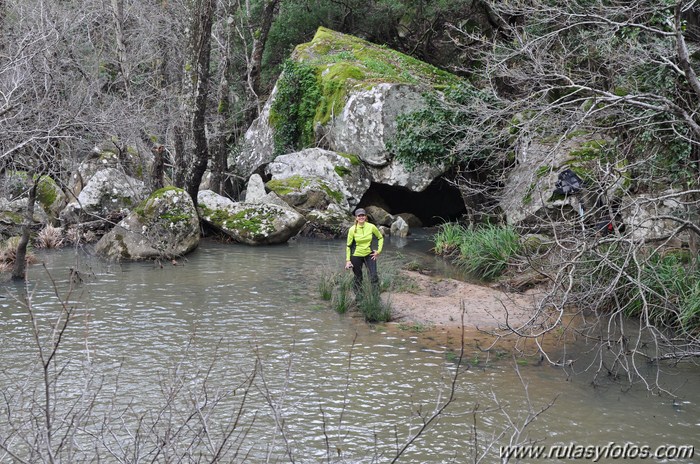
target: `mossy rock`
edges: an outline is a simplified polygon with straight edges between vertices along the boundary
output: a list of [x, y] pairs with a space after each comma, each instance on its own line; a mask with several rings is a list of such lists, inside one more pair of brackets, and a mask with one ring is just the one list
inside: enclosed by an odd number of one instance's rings
[[[289, 152], [289, 147], [299, 150], [314, 145], [313, 133], [316, 127], [326, 125], [334, 115], [340, 115], [352, 90], [367, 90], [381, 83], [406, 84], [423, 88], [437, 90], [456, 85], [462, 81], [459, 77], [392, 49], [377, 45], [359, 38], [320, 27], [311, 41], [296, 47], [291, 58], [297, 64], [287, 64], [277, 84], [278, 95], [271, 108], [269, 121], [276, 133], [276, 153]], [[315, 105], [315, 110], [310, 111], [310, 105]], [[316, 79], [308, 79], [311, 74]]]
[[[266, 187], [284, 199], [288, 203], [306, 210], [314, 210], [325, 209], [331, 202], [339, 205], [344, 204], [345, 198], [342, 192], [334, 189], [321, 179], [315, 178], [305, 178], [299, 175], [295, 175], [290, 177], [282, 179], [274, 179], [267, 182]], [[350, 169], [342, 167], [348, 172], [345, 174], [350, 174]]]

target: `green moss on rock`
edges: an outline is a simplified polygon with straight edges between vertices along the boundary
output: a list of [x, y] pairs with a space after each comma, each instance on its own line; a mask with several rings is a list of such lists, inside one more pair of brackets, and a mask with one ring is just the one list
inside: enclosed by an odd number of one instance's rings
[[361, 161], [359, 157], [358, 156], [353, 154], [347, 153], [338, 152], [339, 155], [349, 160], [352, 166], [357, 166], [361, 165]]
[[0, 211], [0, 222], [3, 222], [13, 224], [18, 224], [16, 225], [22, 224], [23, 218], [21, 214], [16, 212], [8, 211]]
[[[442, 89], [455, 86], [461, 81], [459, 77], [397, 51], [365, 41], [359, 38], [320, 27], [311, 41], [296, 47], [293, 56], [294, 64], [285, 64], [285, 68], [278, 85], [278, 93], [270, 113], [270, 123], [275, 130], [275, 152], [280, 153], [292, 147], [297, 150], [313, 146], [313, 131], [316, 126], [327, 124], [330, 119], [342, 111], [351, 90], [367, 90], [379, 83], [389, 83], [419, 85], [425, 88]], [[314, 104], [314, 111], [310, 115], [309, 108]], [[308, 78], [315, 75], [315, 84]], [[292, 121], [297, 125], [292, 127]]]
[[39, 180], [37, 188], [37, 199], [44, 209], [44, 210], [48, 212], [57, 199], [60, 188], [51, 177], [44, 175]]
[[299, 190], [306, 186], [310, 185], [310, 181], [298, 175], [296, 175], [283, 179], [274, 179], [267, 182], [266, 187], [277, 194], [283, 196], [297, 190]]
[[237, 231], [244, 234], [254, 236], [259, 236], [268, 234], [274, 230], [272, 223], [278, 215], [274, 209], [247, 208], [236, 212], [231, 212], [223, 209], [213, 210], [202, 205], [202, 213], [207, 219], [217, 227], [226, 230]]
[[351, 174], [351, 170], [348, 168], [344, 166], [335, 166], [334, 169], [337, 174], [341, 177]]
[[176, 224], [183, 222], [188, 222], [191, 218], [191, 214], [184, 209], [176, 206], [164, 211], [158, 213], [158, 206], [159, 200], [163, 199], [168, 192], [174, 191], [181, 195], [187, 195], [183, 189], [171, 186], [168, 186], [155, 191], [145, 200], [140, 203], [133, 211], [143, 220], [152, 217], [158, 214], [158, 218], [171, 223]]

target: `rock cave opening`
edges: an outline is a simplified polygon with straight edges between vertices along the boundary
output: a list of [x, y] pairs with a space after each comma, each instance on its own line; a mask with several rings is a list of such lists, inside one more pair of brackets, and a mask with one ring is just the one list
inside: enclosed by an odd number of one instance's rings
[[415, 192], [403, 187], [390, 186], [385, 184], [373, 183], [363, 196], [359, 204], [362, 207], [372, 205], [380, 207], [393, 215], [404, 213], [411, 213], [420, 219], [424, 227], [431, 227], [447, 221], [455, 221], [467, 212], [464, 202], [457, 187], [451, 184], [445, 178], [436, 178], [427, 188], [420, 192]]

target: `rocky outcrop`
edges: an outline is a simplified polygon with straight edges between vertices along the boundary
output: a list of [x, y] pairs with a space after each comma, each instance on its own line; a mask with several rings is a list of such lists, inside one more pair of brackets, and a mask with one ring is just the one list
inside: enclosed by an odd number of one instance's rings
[[78, 166], [71, 176], [68, 183], [68, 191], [76, 198], [93, 176], [98, 172], [107, 169], [117, 169], [122, 171], [127, 175], [145, 181], [151, 171], [154, 157], [152, 153], [144, 150], [139, 150], [135, 147], [126, 145], [115, 139], [105, 141], [93, 149]]
[[202, 220], [211, 226], [234, 239], [235, 241], [251, 245], [265, 245], [283, 243], [298, 233], [306, 221], [303, 216], [290, 207], [285, 207], [268, 203], [252, 203], [234, 202], [209, 190], [199, 191], [198, 200]]
[[143, 182], [127, 175], [121, 170], [114, 168], [108, 168], [96, 172], [80, 192], [76, 200], [69, 203], [60, 215], [61, 222], [65, 225], [112, 215], [116, 213], [127, 213], [147, 196], [148, 190]]
[[[57, 223], [61, 211], [67, 204], [66, 196], [53, 178], [47, 175], [43, 175], [37, 178], [36, 174], [31, 181], [37, 181], [36, 200], [34, 213], [36, 222], [49, 223]], [[0, 184], [2, 188], [0, 192], [0, 211], [21, 211], [26, 209], [29, 174], [25, 171], [8, 171], [0, 175]]]
[[669, 190], [656, 195], [646, 194], [624, 199], [620, 208], [620, 225], [624, 224], [626, 232], [634, 241], [645, 240], [665, 240], [671, 237], [676, 237], [670, 244], [680, 246], [688, 243], [690, 238], [688, 232], [678, 234], [682, 218], [688, 217], [687, 208], [683, 201], [682, 192]]
[[329, 204], [334, 203], [344, 210], [349, 211], [355, 208], [370, 185], [364, 168], [357, 158], [317, 148], [313, 148], [290, 154], [280, 156], [267, 166], [266, 172], [270, 177], [267, 187], [293, 206], [302, 210], [327, 210]]
[[155, 192], [109, 232], [100, 239], [95, 246], [95, 252], [109, 259], [120, 260], [175, 259], [187, 254], [198, 246], [200, 238], [199, 221], [193, 201], [183, 189], [168, 187]]
[[[607, 143], [605, 139], [591, 134], [586, 134], [562, 139], [551, 142], [536, 140], [521, 148], [516, 155], [516, 165], [507, 175], [499, 205], [508, 224], [537, 223], [545, 219], [552, 220], [580, 217], [587, 212], [598, 197], [614, 196], [624, 180], [624, 172], [613, 179], [595, 179], [596, 166], [602, 147]], [[588, 182], [587, 187], [575, 195], [557, 195], [555, 191], [559, 175], [566, 169], [571, 169]]]
[[[388, 152], [386, 143], [395, 135], [398, 116], [421, 108], [424, 103], [422, 93], [435, 91], [437, 86], [460, 81], [457, 77], [395, 51], [383, 48], [354, 37], [319, 28], [313, 40], [296, 48], [292, 59], [316, 70], [320, 76], [317, 91], [321, 93], [314, 120], [309, 122], [314, 129], [314, 139], [312, 143], [315, 151], [303, 150], [293, 156], [287, 153], [276, 157], [274, 120], [287, 120], [286, 115], [275, 115], [275, 103], [280, 93], [278, 87], [284, 83], [285, 75], [281, 77], [259, 117], [246, 133], [244, 145], [239, 155], [228, 162], [238, 174], [246, 178], [269, 163], [268, 171], [273, 175], [290, 177], [295, 174], [306, 177], [303, 173], [296, 172], [281, 174], [283, 164], [302, 162], [302, 156], [308, 156], [310, 161], [303, 164], [308, 168], [314, 160], [344, 157], [358, 162], [363, 168], [363, 182], [354, 187], [343, 181], [344, 189], [339, 190], [346, 196], [345, 200], [332, 202], [347, 214], [360, 201], [362, 189], [371, 182], [375, 182], [404, 188], [414, 191], [422, 191], [445, 170], [439, 167], [423, 167], [410, 172]], [[337, 171], [317, 169], [313, 176], [320, 180], [319, 185], [337, 184]], [[330, 161], [331, 165], [341, 168], [347, 164]]]

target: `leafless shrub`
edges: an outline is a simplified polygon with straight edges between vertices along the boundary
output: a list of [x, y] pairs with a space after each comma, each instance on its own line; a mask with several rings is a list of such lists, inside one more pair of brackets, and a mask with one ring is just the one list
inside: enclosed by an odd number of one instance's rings
[[35, 240], [34, 245], [38, 248], [59, 248], [64, 245], [63, 229], [59, 227], [55, 227], [49, 224], [47, 224], [44, 228], [39, 231]]

